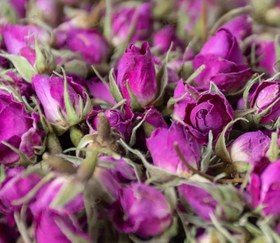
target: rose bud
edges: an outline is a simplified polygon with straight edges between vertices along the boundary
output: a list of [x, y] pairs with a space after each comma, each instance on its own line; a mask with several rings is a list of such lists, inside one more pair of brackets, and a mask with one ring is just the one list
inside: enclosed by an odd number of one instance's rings
[[78, 222], [66, 212], [53, 209], [48, 209], [39, 214], [35, 219], [35, 236], [36, 242], [41, 243], [50, 243], [48, 242], [56, 243], [60, 243], [83, 242], [91, 242], [90, 238], [79, 226]]
[[60, 21], [62, 16], [63, 16], [61, 4], [56, 0], [37, 0], [30, 4], [28, 15], [29, 18], [38, 18], [52, 26], [56, 26]]
[[10, 6], [15, 12], [18, 18], [24, 18], [26, 13], [26, 9], [28, 4], [28, 0], [10, 0], [8, 1]]
[[169, 49], [172, 42], [172, 44], [173, 50], [180, 49], [182, 52], [183, 48], [183, 44], [181, 40], [176, 36], [176, 32], [175, 28], [169, 25], [170, 26], [166, 26], [161, 29], [156, 33], [155, 34], [153, 38], [153, 46], [157, 48], [160, 52], [162, 54], [166, 53]]
[[271, 82], [269, 81], [265, 81], [260, 83], [254, 92], [252, 97], [251, 104], [250, 103], [251, 107], [256, 109], [256, 117], [260, 119], [259, 121], [261, 124], [268, 125], [274, 124], [278, 119], [280, 115], [280, 102], [279, 98], [280, 90], [280, 81], [275, 81]]
[[256, 43], [256, 59], [258, 59], [258, 67], [262, 69], [265, 73], [271, 76], [275, 74], [276, 72], [276, 64], [277, 60], [276, 55], [275, 44], [273, 40], [261, 40]]
[[280, 170], [280, 160], [275, 161], [277, 162], [269, 163], [266, 168], [253, 171], [248, 189], [251, 197], [253, 207], [263, 206], [262, 212], [266, 215], [273, 215], [279, 217], [280, 213], [280, 210], [278, 202], [279, 201], [280, 191], [279, 185], [280, 185], [279, 175], [278, 174]]
[[260, 131], [255, 131], [257, 132], [247, 132], [241, 135], [236, 139], [233, 142], [228, 148], [229, 152], [232, 162], [243, 162], [254, 163], [254, 162], [259, 160], [266, 155], [270, 145], [270, 138]]
[[[34, 159], [35, 155], [35, 147], [41, 145], [42, 141], [42, 133], [38, 130], [37, 126], [39, 119], [38, 115], [34, 113], [30, 114], [26, 111], [23, 104], [18, 102], [14, 100], [12, 96], [4, 94], [0, 94], [0, 119], [2, 122], [2, 128], [0, 134], [0, 149], [1, 163], [8, 164], [22, 161], [20, 154], [25, 154], [28, 159]], [[9, 146], [13, 147], [13, 150], [8, 147]], [[19, 150], [15, 153], [14, 149]], [[7, 143], [6, 145], [2, 143]]]
[[174, 118], [178, 120], [184, 120], [184, 119], [186, 115], [186, 108], [189, 103], [195, 103], [195, 98], [198, 97], [199, 93], [198, 92], [195, 88], [188, 84], [184, 84], [183, 80], [179, 80], [179, 81], [176, 86], [174, 92], [174, 97], [175, 101], [177, 98], [177, 102], [174, 105], [173, 114]]
[[196, 214], [205, 220], [211, 220], [210, 214], [213, 214], [220, 219], [227, 220], [236, 220], [243, 211], [243, 204], [244, 204], [242, 196], [239, 193], [233, 186], [227, 185], [216, 185], [209, 183], [205, 182], [201, 182], [196, 185], [190, 185], [184, 184], [179, 186], [178, 189], [179, 194], [183, 203], [187, 204]]
[[23, 203], [16, 204], [16, 201], [21, 199], [32, 190], [35, 185], [40, 181], [40, 177], [36, 174], [32, 173], [33, 174], [24, 175], [24, 169], [21, 167], [14, 167], [16, 168], [7, 169], [5, 172], [5, 179], [1, 182], [0, 187], [0, 211], [4, 214], [8, 214], [12, 213], [21, 209]]
[[21, 54], [19, 53], [24, 52], [28, 53], [25, 55], [29, 56], [28, 49], [30, 49], [29, 51], [34, 51], [35, 39], [37, 37], [39, 41], [43, 43], [47, 43], [50, 41], [50, 37], [48, 33], [41, 28], [37, 26], [33, 25], [17, 25], [9, 24], [4, 27], [3, 32], [3, 40], [6, 47], [8, 53], [11, 54]]
[[[123, 109], [123, 111], [115, 109], [113, 109], [105, 110], [104, 113], [109, 123], [111, 128], [125, 139], [128, 140], [130, 137], [132, 130], [132, 120], [134, 116], [134, 115], [130, 109], [129, 108], [127, 109]], [[90, 133], [95, 133], [97, 130], [98, 118], [97, 116], [99, 112], [102, 112], [102, 110], [94, 110], [88, 115], [87, 122], [87, 123], [90, 128]]]
[[[117, 46], [126, 41], [134, 42], [147, 39], [151, 32], [152, 26], [152, 9], [151, 4], [147, 3], [143, 3], [138, 6], [131, 7], [127, 6], [121, 6], [113, 13], [112, 20], [112, 43]], [[132, 26], [134, 30], [131, 40], [128, 40], [128, 34], [131, 30]]]
[[171, 225], [172, 219], [172, 211], [171, 207], [166, 199], [162, 193], [153, 187], [146, 185], [138, 183], [134, 183], [127, 187], [122, 188], [119, 192], [119, 197], [118, 201], [114, 204], [113, 211], [113, 221], [114, 225], [118, 231], [128, 234], [135, 234], [140, 237], [145, 239], [151, 237], [158, 235], [162, 233]]
[[87, 87], [89, 91], [89, 95], [94, 98], [100, 100], [107, 102], [113, 105], [117, 103], [116, 102], [113, 97], [111, 93], [109, 88], [109, 84], [107, 85], [100, 80], [99, 78], [95, 77], [94, 77], [87, 82]]
[[56, 44], [56, 48], [65, 48], [76, 53], [81, 55], [82, 59], [89, 65], [94, 64], [99, 64], [106, 60], [108, 55], [110, 51], [109, 46], [103, 36], [97, 30], [93, 29], [86, 29], [78, 28], [69, 23], [65, 23], [58, 28], [55, 34]]
[[[37, 193], [34, 201], [30, 206], [31, 211], [34, 216], [38, 215], [49, 208], [51, 208], [50, 207], [52, 203], [59, 194], [61, 190], [69, 181], [68, 177], [59, 176], [54, 179], [43, 185]], [[62, 210], [71, 214], [73, 214], [78, 213], [82, 211], [84, 207], [84, 203], [82, 194], [77, 194], [73, 199], [63, 206]]]
[[157, 84], [155, 68], [154, 61], [147, 42], [144, 42], [140, 49], [133, 44], [128, 47], [123, 55], [119, 61], [117, 68], [117, 83], [123, 96], [127, 101], [130, 106], [134, 106], [132, 98], [134, 97], [137, 103], [135, 106], [145, 107], [154, 100], [157, 94]]
[[188, 170], [180, 158], [177, 154], [174, 145], [177, 143], [182, 153], [189, 164], [198, 169], [198, 163], [200, 159], [200, 147], [199, 145], [190, 133], [188, 133], [184, 127], [180, 124], [174, 122], [169, 129], [167, 128], [159, 128], [154, 131], [150, 137], [146, 141], [147, 146], [152, 158], [155, 165], [160, 167], [172, 173], [181, 174], [188, 171]]
[[[32, 79], [32, 83], [36, 94], [43, 108], [45, 115], [49, 122], [53, 124], [57, 128], [59, 132], [62, 132], [70, 126], [77, 124], [86, 117], [91, 109], [90, 100], [84, 88], [69, 77], [65, 80], [61, 77], [42, 75], [35, 75]], [[71, 112], [67, 111], [67, 109], [71, 109]], [[67, 88], [65, 92], [65, 87]]]
[[233, 18], [229, 21], [222, 25], [221, 29], [226, 29], [231, 32], [231, 33], [237, 40], [241, 41], [245, 39], [247, 37], [252, 34], [252, 22], [251, 18], [247, 15], [240, 15], [242, 16], [237, 16]]
[[236, 39], [227, 29], [221, 29], [205, 43], [200, 52], [194, 59], [193, 64], [194, 68], [197, 69], [203, 65], [205, 65], [205, 67], [195, 79], [195, 83], [198, 89], [207, 90], [209, 87], [211, 81], [215, 83], [222, 92], [229, 93], [235, 92], [240, 90], [246, 83], [250, 78], [252, 74], [250, 67], [244, 62], [244, 58], [241, 50]]
[[199, 142], [203, 144], [207, 144], [210, 130], [212, 131], [214, 142], [218, 137], [223, 129], [229, 122], [233, 120], [233, 110], [231, 106], [225, 97], [221, 95], [211, 92], [207, 92], [201, 94], [198, 98], [195, 103], [191, 103], [187, 104], [186, 109], [186, 113], [184, 121], [187, 126], [189, 130], [197, 140]]
[[190, 37], [196, 35], [203, 34], [202, 31], [205, 31], [201, 23], [206, 16], [205, 22], [208, 25], [204, 27], [206, 28], [211, 27], [215, 22], [218, 17], [219, 12], [221, 8], [217, 0], [195, 0], [197, 1], [176, 0], [176, 8], [175, 8], [178, 13], [180, 21], [178, 21], [179, 27], [183, 29], [184, 31], [181, 36], [189, 35]]
[[108, 156], [100, 156], [98, 159], [98, 165], [95, 170], [94, 175], [89, 182], [89, 187], [91, 188], [92, 196], [97, 200], [101, 199], [110, 205], [118, 199], [118, 191], [125, 185], [136, 180], [137, 179], [133, 168], [127, 163], [122, 159], [116, 159], [112, 157]]

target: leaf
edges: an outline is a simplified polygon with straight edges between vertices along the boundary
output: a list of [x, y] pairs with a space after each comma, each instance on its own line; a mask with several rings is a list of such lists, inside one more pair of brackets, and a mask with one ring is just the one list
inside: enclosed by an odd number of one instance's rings
[[12, 63], [17, 70], [19, 74], [23, 77], [23, 79], [29, 82], [30, 84], [32, 81], [32, 77], [37, 74], [36, 70], [33, 67], [28, 61], [27, 59], [21, 56], [17, 55], [7, 54], [3, 54], [3, 52], [0, 56], [2, 56], [12, 62]]
[[124, 99], [121, 93], [114, 77], [113, 72], [115, 70], [111, 69], [109, 73], [109, 81], [110, 91], [113, 96], [117, 102], [119, 102]]
[[238, 121], [243, 121], [248, 122], [248, 120], [244, 118], [236, 118], [236, 119], [228, 123], [226, 127], [224, 128], [217, 141], [215, 147], [215, 152], [217, 156], [221, 158], [224, 162], [231, 163], [231, 158], [227, 149], [226, 141], [225, 135], [226, 137], [226, 133], [231, 126]]

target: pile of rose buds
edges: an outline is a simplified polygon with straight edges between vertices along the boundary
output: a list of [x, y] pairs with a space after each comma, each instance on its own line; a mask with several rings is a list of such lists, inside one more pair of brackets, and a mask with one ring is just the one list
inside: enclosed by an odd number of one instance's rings
[[0, 243], [196, 243], [247, 243], [280, 242], [280, 0], [167, 0], [131, 1], [111, 0], [0, 0]]

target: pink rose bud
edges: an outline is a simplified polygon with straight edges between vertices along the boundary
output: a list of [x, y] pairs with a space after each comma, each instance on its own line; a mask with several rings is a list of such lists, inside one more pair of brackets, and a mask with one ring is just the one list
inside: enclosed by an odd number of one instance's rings
[[117, 10], [113, 12], [112, 21], [112, 33], [113, 31], [112, 41], [115, 46], [117, 46], [127, 40], [127, 37], [131, 27], [135, 20], [134, 32], [132, 37], [131, 42], [135, 42], [141, 40], [146, 40], [151, 33], [152, 25], [152, 8], [151, 4], [147, 3], [143, 3], [138, 6], [134, 7], [124, 6], [120, 6]]
[[198, 88], [203, 90], [208, 89], [211, 81], [215, 83], [219, 88], [223, 92], [228, 93], [235, 92], [241, 89], [250, 78], [252, 74], [250, 67], [244, 62], [244, 57], [236, 39], [231, 32], [226, 29], [221, 29], [205, 43], [200, 52], [194, 59], [193, 64], [194, 68], [196, 69], [204, 65], [205, 67], [195, 79], [195, 83]]
[[251, 102], [251, 108], [255, 108], [256, 109], [256, 113], [257, 115], [261, 113], [265, 112], [265, 114], [261, 114], [260, 121], [260, 123], [265, 124], [272, 124], [277, 121], [280, 115], [280, 102], [279, 98], [280, 90], [280, 81], [277, 80], [272, 82], [268, 81], [260, 83], [254, 92], [253, 95]]
[[210, 130], [212, 131], [214, 141], [216, 140], [224, 128], [229, 122], [233, 120], [233, 110], [231, 106], [225, 97], [221, 95], [211, 92], [207, 92], [199, 95], [199, 96], [195, 103], [191, 103], [186, 106], [186, 114], [184, 120], [189, 130], [198, 141], [203, 144], [207, 144]]
[[[78, 123], [85, 118], [90, 110], [89, 102], [89, 98], [86, 92], [82, 86], [74, 81], [73, 78], [67, 78], [65, 83], [64, 78], [60, 77], [43, 75], [35, 75], [32, 79], [32, 83], [37, 96], [43, 108], [45, 116], [50, 122], [59, 127], [63, 129], [67, 128], [69, 126], [74, 125]], [[70, 105], [74, 112], [68, 114], [67, 109]], [[68, 99], [64, 97], [66, 96], [65, 90], [65, 85], [67, 85]], [[67, 102], [68, 104], [64, 103]]]
[[159, 128], [155, 130], [152, 134], [146, 141], [147, 146], [151, 154], [152, 159], [154, 164], [172, 173], [181, 173], [188, 172], [188, 170], [182, 161], [177, 154], [173, 144], [177, 143], [182, 153], [187, 161], [194, 167], [198, 168], [198, 163], [200, 159], [200, 146], [190, 133], [186, 131], [183, 126], [174, 122], [170, 128]]
[[[145, 107], [155, 99], [158, 91], [154, 61], [147, 42], [144, 42], [140, 48], [139, 48], [132, 44], [128, 47], [123, 55], [119, 61], [117, 68], [117, 83], [121, 92], [123, 96], [127, 101], [129, 105], [132, 105], [132, 95], [136, 98], [137, 102], [141, 107]], [[130, 90], [132, 94], [128, 91]]]
[[128, 187], [122, 188], [119, 192], [119, 197], [118, 201], [114, 204], [113, 213], [113, 222], [117, 230], [124, 233], [129, 234], [135, 234], [142, 238], [147, 238], [151, 237], [156, 236], [162, 233], [171, 225], [172, 219], [172, 211], [171, 207], [166, 199], [162, 193], [153, 187], [146, 185], [138, 183], [134, 183]]
[[229, 147], [228, 149], [230, 154], [230, 156], [233, 162], [239, 162], [237, 161], [252, 163], [259, 160], [266, 155], [267, 150], [269, 149], [270, 143], [270, 138], [260, 131], [255, 131], [257, 132], [248, 132], [241, 135], [236, 139], [233, 142]]
[[233, 18], [224, 24], [224, 25], [220, 28], [229, 30], [235, 37], [236, 39], [241, 41], [245, 39], [247, 37], [252, 34], [252, 22], [251, 18], [247, 15], [242, 15]]
[[279, 177], [280, 165], [279, 159], [278, 161], [268, 164], [266, 168], [262, 170], [263, 169], [256, 169], [251, 175], [250, 186], [249, 184], [248, 190], [250, 194], [251, 198], [252, 204], [255, 207], [259, 206], [263, 206], [263, 210], [262, 210], [265, 215], [273, 215], [279, 217], [280, 213], [280, 208], [278, 203], [280, 194], [280, 187], [279, 189], [280, 181]]
[[41, 243], [60, 243], [83, 242], [91, 242], [90, 238], [81, 228], [77, 221], [66, 212], [60, 211], [53, 209], [47, 209], [35, 218], [35, 236], [36, 242]]
[[37, 114], [29, 114], [25, 109], [23, 104], [15, 101], [13, 97], [9, 95], [0, 94], [0, 121], [1, 125], [0, 138], [0, 149], [1, 163], [8, 164], [18, 162], [20, 158], [19, 154], [9, 148], [2, 143], [4, 142], [12, 146], [17, 149], [31, 159], [35, 158], [35, 146], [41, 145], [42, 141], [42, 133], [37, 126], [39, 118]]
[[106, 60], [108, 56], [110, 51], [109, 46], [104, 37], [97, 30], [93, 29], [86, 29], [78, 28], [69, 23], [65, 23], [59, 27], [55, 33], [56, 45], [57, 48], [65, 48], [76, 53], [80, 55], [84, 61], [88, 64], [97, 64], [101, 63]]

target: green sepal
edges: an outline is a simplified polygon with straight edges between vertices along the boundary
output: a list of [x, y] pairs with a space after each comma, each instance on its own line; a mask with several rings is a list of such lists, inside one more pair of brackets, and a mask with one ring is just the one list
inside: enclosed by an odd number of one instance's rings
[[224, 162], [231, 163], [232, 161], [229, 153], [227, 149], [226, 140], [226, 133], [230, 127], [238, 121], [243, 121], [248, 122], [248, 120], [244, 118], [236, 118], [236, 119], [228, 123], [223, 130], [218, 139], [215, 146], [215, 152], [217, 156], [221, 158]]
[[160, 105], [162, 102], [166, 87], [167, 87], [168, 83], [168, 77], [167, 66], [169, 55], [172, 49], [173, 44], [171, 44], [167, 53], [163, 64], [159, 70], [156, 77], [157, 82], [157, 86], [158, 90], [156, 98], [152, 103], [156, 106]]
[[119, 102], [124, 99], [121, 93], [114, 77], [113, 72], [115, 70], [111, 69], [109, 73], [109, 81], [110, 91], [112, 95], [117, 102]]
[[279, 132], [273, 132], [271, 135], [271, 140], [269, 148], [267, 152], [267, 155], [271, 162], [272, 161], [276, 161], [279, 157], [280, 149], [278, 143], [278, 135], [277, 133]]
[[18, 154], [20, 158], [19, 163], [23, 165], [29, 165], [33, 163], [30, 159], [31, 158], [28, 158], [26, 154], [25, 154], [21, 151], [15, 147], [8, 143], [4, 141], [1, 142], [1, 143], [6, 146], [14, 152]]
[[136, 96], [133, 93], [130, 86], [129, 81], [130, 80], [126, 80], [126, 87], [128, 91], [130, 99], [130, 108], [131, 106], [132, 110], [136, 111], [134, 110], [141, 110], [142, 107], [141, 106], [138, 101]]
[[68, 84], [66, 75], [64, 75], [64, 101], [67, 115], [67, 119], [68, 125], [74, 125], [78, 123], [79, 121], [79, 117], [77, 113], [76, 112], [70, 97], [68, 88]]
[[35, 50], [36, 58], [35, 67], [37, 71], [37, 73], [48, 73], [52, 72], [55, 68], [55, 64], [54, 57], [51, 52], [51, 51], [46, 48], [46, 47], [42, 45], [40, 46], [38, 42], [37, 38], [35, 38]]
[[1, 164], [0, 167], [0, 183], [1, 183], [5, 180], [6, 176], [6, 174], [5, 169], [3, 164]]
[[30, 83], [32, 82], [32, 77], [38, 73], [28, 61], [27, 59], [23, 57], [18, 55], [6, 54], [2, 53], [0, 56], [1, 56], [8, 59], [10, 61], [11, 61], [14, 66], [18, 72], [23, 78], [25, 80]]
[[208, 144], [203, 154], [202, 155], [201, 166], [201, 170], [202, 172], [206, 172], [208, 169], [210, 162], [211, 157], [213, 150], [213, 134], [211, 129], [208, 136]]
[[84, 191], [84, 185], [80, 183], [77, 179], [69, 177], [69, 180], [66, 181], [61, 188], [56, 196], [51, 203], [50, 207], [57, 208], [57, 209], [62, 208], [77, 197], [78, 195]]
[[212, 92], [222, 96], [224, 96], [224, 95], [220, 90], [216, 84], [214, 82], [210, 81], [209, 93], [210, 92]]

